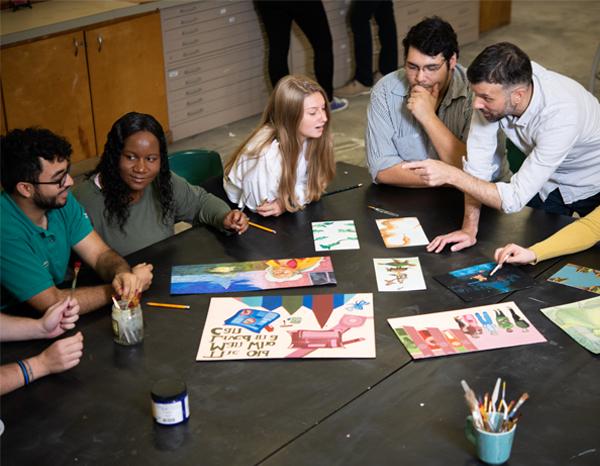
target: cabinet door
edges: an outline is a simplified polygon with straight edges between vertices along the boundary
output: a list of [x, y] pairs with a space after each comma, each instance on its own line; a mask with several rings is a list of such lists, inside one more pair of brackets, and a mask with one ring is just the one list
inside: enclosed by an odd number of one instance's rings
[[1, 54], [2, 86], [6, 115], [6, 125], [9, 130], [34, 126], [44, 127], [67, 138], [73, 147], [73, 162], [96, 156], [96, 151], [85, 51], [82, 32], [74, 32], [15, 46], [3, 48]]
[[98, 151], [102, 152], [107, 134], [115, 120], [127, 112], [134, 111], [153, 115], [162, 125], [165, 131], [168, 131], [168, 124], [164, 72], [162, 40], [159, 12], [100, 27], [94, 28], [86, 31], [86, 38], [95, 129], [97, 138]]
[[0, 134], [4, 135], [7, 131], [6, 126], [5, 114], [5, 110], [4, 101], [1, 89], [1, 85], [0, 88], [0, 103], [1, 107], [0, 118]]

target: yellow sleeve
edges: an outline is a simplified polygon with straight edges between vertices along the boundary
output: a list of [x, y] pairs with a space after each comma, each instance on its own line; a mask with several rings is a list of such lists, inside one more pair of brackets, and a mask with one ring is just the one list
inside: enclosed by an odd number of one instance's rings
[[545, 240], [534, 245], [529, 248], [536, 254], [537, 262], [547, 259], [584, 250], [592, 246], [600, 240], [600, 206], [591, 212], [591, 213], [563, 228], [556, 233]]

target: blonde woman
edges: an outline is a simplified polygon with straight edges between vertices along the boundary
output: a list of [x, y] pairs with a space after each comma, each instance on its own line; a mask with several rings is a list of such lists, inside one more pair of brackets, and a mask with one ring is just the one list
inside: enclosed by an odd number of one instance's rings
[[285, 212], [296, 212], [312, 201], [319, 200], [335, 173], [332, 138], [329, 123], [330, 111], [324, 90], [315, 82], [307, 77], [290, 75], [283, 78], [276, 85], [270, 97], [259, 125], [242, 144], [225, 165], [224, 188], [230, 201], [242, 209], [246, 207], [263, 216], [278, 216]]

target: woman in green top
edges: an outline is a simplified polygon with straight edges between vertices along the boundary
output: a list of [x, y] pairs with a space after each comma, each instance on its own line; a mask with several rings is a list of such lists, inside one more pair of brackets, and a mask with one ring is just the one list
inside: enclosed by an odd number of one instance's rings
[[231, 210], [224, 201], [197, 186], [190, 185], [187, 181], [171, 172], [169, 168], [166, 139], [160, 123], [150, 115], [132, 112], [123, 116], [114, 123], [110, 131], [98, 166], [89, 174], [87, 179], [74, 189], [74, 194], [86, 210], [96, 230], [109, 245], [123, 256], [166, 238], [174, 234], [174, 223], [181, 221], [197, 224], [208, 224], [218, 229], [231, 230], [240, 234], [248, 229], [248, 218], [238, 210]]

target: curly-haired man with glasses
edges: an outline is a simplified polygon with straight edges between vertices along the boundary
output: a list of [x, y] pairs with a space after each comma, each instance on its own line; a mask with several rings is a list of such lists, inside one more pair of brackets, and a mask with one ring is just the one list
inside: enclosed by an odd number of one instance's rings
[[[89, 220], [83, 209], [69, 191], [74, 182], [69, 174], [71, 150], [71, 145], [63, 138], [46, 129], [28, 128], [12, 130], [0, 139], [1, 180], [4, 191], [0, 196], [0, 281], [2, 286], [3, 304], [11, 301], [26, 302], [42, 312], [57, 302], [71, 296], [79, 303], [81, 313], [92, 311], [109, 303], [113, 292], [126, 298], [149, 287], [152, 279], [152, 265], [141, 264], [131, 268], [124, 259], [106, 245], [93, 229]], [[92, 267], [104, 281], [113, 281], [111, 285], [81, 287], [75, 290], [61, 290], [56, 286], [64, 281], [71, 250], [78, 254], [85, 263]]]

